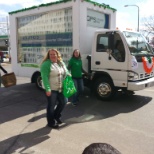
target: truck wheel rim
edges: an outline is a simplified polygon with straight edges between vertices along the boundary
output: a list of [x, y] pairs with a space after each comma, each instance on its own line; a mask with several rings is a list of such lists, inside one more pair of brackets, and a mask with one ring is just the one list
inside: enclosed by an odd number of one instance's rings
[[37, 79], [37, 83], [40, 88], [42, 88], [42, 81], [41, 77], [38, 77]]
[[98, 86], [98, 90], [97, 90], [99, 95], [102, 97], [104, 97], [110, 95], [111, 91], [111, 89], [110, 85], [106, 83], [103, 83]]

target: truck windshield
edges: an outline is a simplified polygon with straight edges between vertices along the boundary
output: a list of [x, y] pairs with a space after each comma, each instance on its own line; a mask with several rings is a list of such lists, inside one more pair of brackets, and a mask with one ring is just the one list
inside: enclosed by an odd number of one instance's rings
[[125, 37], [130, 51], [132, 55], [136, 56], [139, 55], [154, 55], [153, 51], [151, 47], [146, 40], [143, 35], [139, 34], [141, 33], [133, 32], [123, 31], [123, 33]]

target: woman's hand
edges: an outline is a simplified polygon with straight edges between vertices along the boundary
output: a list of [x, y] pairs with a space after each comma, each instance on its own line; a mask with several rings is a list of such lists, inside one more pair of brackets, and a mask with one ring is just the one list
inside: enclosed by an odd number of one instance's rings
[[46, 94], [46, 96], [51, 96], [51, 92], [49, 91], [47, 91]]
[[68, 76], [72, 77], [72, 75], [70, 73], [66, 75], [68, 75]]
[[89, 77], [89, 73], [85, 72], [84, 74], [88, 77]]

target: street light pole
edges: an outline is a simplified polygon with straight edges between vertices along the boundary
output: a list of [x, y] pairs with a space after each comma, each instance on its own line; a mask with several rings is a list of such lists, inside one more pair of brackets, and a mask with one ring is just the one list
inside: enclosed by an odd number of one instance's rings
[[133, 6], [137, 7], [138, 9], [138, 25], [137, 30], [139, 33], [139, 6], [135, 5], [124, 5], [124, 7]]

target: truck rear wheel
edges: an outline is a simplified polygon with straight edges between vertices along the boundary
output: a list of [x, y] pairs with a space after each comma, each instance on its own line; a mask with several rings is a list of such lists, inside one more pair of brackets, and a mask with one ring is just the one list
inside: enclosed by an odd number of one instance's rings
[[102, 100], [111, 100], [114, 96], [116, 91], [114, 86], [112, 82], [109, 78], [100, 78], [96, 80], [94, 86], [95, 93], [98, 98]]
[[35, 86], [41, 90], [43, 90], [42, 81], [41, 74], [40, 73], [36, 73], [34, 76], [34, 83], [37, 85]]

